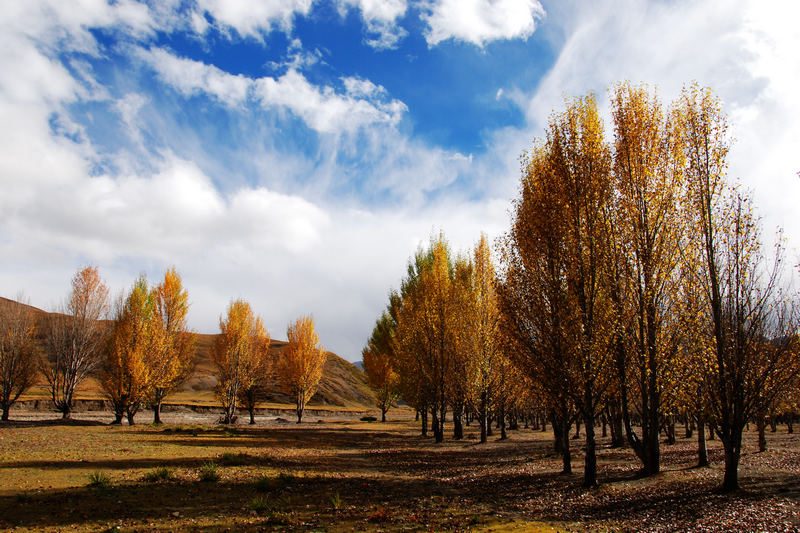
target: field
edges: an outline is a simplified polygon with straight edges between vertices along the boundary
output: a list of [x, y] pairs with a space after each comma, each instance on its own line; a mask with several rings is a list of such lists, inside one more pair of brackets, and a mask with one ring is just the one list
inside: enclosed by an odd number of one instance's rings
[[18, 421], [0, 425], [0, 528], [17, 530], [76, 531], [156, 531], [179, 530], [226, 531], [427, 531], [432, 530], [523, 531], [608, 530], [799, 531], [800, 523], [800, 436], [787, 434], [785, 427], [768, 435], [769, 451], [755, 453], [755, 432], [748, 432], [741, 470], [743, 491], [731, 496], [714, 493], [722, 474], [719, 440], [708, 442], [712, 469], [694, 469], [695, 439], [678, 439], [677, 445], [663, 446], [663, 473], [650, 478], [637, 478], [637, 462], [629, 449], [611, 449], [603, 438], [599, 452], [601, 488], [581, 490], [582, 455], [575, 439], [574, 475], [560, 476], [560, 458], [552, 453], [552, 434], [523, 429], [510, 432], [510, 440], [476, 444], [475, 427], [468, 428], [466, 440], [438, 445], [421, 437], [408, 412], [388, 423], [362, 422], [342, 411], [298, 425], [262, 416], [255, 427], [244, 425], [227, 428], [215, 425], [211, 416], [180, 419], [182, 424], [125, 426], [107, 426], [108, 414], [83, 413], [69, 423], [44, 419], [43, 414], [16, 414]]

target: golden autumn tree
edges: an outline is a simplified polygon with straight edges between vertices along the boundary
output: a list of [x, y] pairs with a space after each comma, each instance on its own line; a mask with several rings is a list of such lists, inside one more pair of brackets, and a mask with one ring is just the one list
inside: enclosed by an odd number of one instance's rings
[[413, 296], [418, 289], [420, 275], [428, 266], [432, 260], [431, 250], [424, 250], [420, 248], [408, 263], [407, 272], [401, 283], [400, 290], [390, 292], [389, 313], [395, 323], [395, 353], [394, 368], [399, 377], [399, 387], [402, 398], [416, 409], [421, 422], [421, 436], [426, 437], [429, 428], [428, 418], [429, 408], [432, 404], [432, 394], [429, 380], [426, 379], [423, 368], [424, 350], [419, 330], [413, 327], [415, 310]]
[[[622, 407], [627, 439], [642, 463], [644, 474], [654, 474], [660, 471], [660, 455], [659, 432], [667, 389], [676, 386], [674, 375], [678, 359], [680, 336], [680, 318], [676, 297], [680, 283], [680, 247], [682, 226], [678, 207], [681, 193], [681, 170], [675, 158], [676, 144], [661, 103], [646, 87], [635, 87], [627, 83], [618, 85], [612, 93], [612, 114], [614, 126], [614, 180], [618, 197], [612, 225], [616, 227], [617, 244], [626, 254], [631, 289], [628, 293], [632, 321], [635, 326], [627, 329], [631, 338], [627, 350], [616, 353], [624, 359], [617, 362], [620, 387], [624, 388]], [[641, 435], [635, 432], [631, 420], [634, 409], [641, 421]]]
[[79, 270], [71, 280], [72, 289], [66, 301], [53, 313], [48, 316], [43, 329], [45, 356], [41, 369], [49, 388], [52, 401], [64, 419], [69, 418], [72, 410], [74, 395], [77, 386], [96, 370], [101, 363], [106, 342], [107, 328], [101, 321], [106, 316], [108, 309], [108, 290], [99, 273], [97, 267], [89, 266]]
[[500, 340], [500, 311], [496, 285], [496, 275], [486, 234], [482, 234], [473, 252], [471, 285], [467, 305], [462, 308], [462, 312], [467, 318], [465, 322], [466, 330], [462, 332], [467, 353], [466, 376], [469, 401], [478, 418], [480, 429], [480, 442], [485, 443], [487, 439], [487, 430], [489, 422], [489, 415], [494, 403], [495, 396], [499, 389], [498, 378], [498, 369], [503, 364]]
[[9, 410], [19, 397], [35, 383], [37, 370], [38, 353], [35, 341], [36, 323], [33, 310], [23, 302], [20, 294], [16, 302], [0, 298], [0, 407], [3, 421], [9, 421]]
[[569, 428], [577, 413], [574, 396], [569, 389], [575, 385], [569, 366], [565, 362], [571, 361], [569, 354], [577, 337], [570, 314], [567, 274], [568, 262], [566, 238], [568, 234], [565, 198], [560, 194], [558, 181], [553, 179], [548, 148], [544, 141], [538, 141], [524, 157], [519, 198], [515, 200], [512, 209], [512, 227], [502, 240], [500, 282], [498, 286], [502, 311], [502, 330], [505, 336], [504, 344], [511, 346], [504, 351], [522, 372], [539, 385], [539, 390], [544, 393], [554, 433], [556, 448], [562, 458], [563, 473], [572, 473], [569, 435]]
[[449, 246], [442, 233], [438, 238], [432, 239], [428, 252], [418, 254], [418, 271], [411, 285], [404, 292], [398, 320], [398, 341], [402, 347], [401, 351], [410, 368], [416, 367], [421, 395], [432, 416], [432, 424], [435, 442], [442, 442], [444, 437], [444, 422], [450, 401], [451, 384], [455, 360], [455, 308], [453, 295], [455, 270], [451, 259]]
[[114, 423], [121, 423], [123, 415], [127, 416], [128, 423], [134, 426], [134, 418], [151, 390], [153, 373], [147, 359], [154, 349], [157, 336], [155, 330], [156, 303], [154, 293], [150, 290], [145, 276], [141, 275], [135, 282], [128, 294], [117, 301], [109, 346], [99, 376], [102, 387], [112, 404], [115, 414]]
[[568, 101], [564, 112], [552, 115], [545, 140], [534, 146], [523, 170], [522, 196], [516, 205], [514, 225], [505, 242], [506, 267], [503, 288], [506, 312], [518, 342], [524, 349], [514, 356], [530, 378], [543, 380], [557, 415], [554, 428], [560, 439], [565, 472], [570, 471], [568, 431], [572, 410], [579, 412], [586, 428], [584, 486], [597, 485], [594, 421], [602, 409], [604, 395], [611, 382], [611, 302], [605, 281], [607, 234], [604, 216], [613, 198], [610, 150], [603, 137], [603, 125], [593, 96]]
[[451, 370], [447, 385], [448, 389], [447, 396], [452, 415], [453, 427], [453, 438], [459, 440], [463, 438], [464, 419], [472, 405], [471, 398], [472, 388], [470, 368], [471, 362], [475, 355], [473, 348], [473, 333], [471, 329], [472, 315], [476, 310], [473, 304], [474, 298], [474, 267], [471, 257], [459, 254], [454, 261], [454, 268], [451, 290], [452, 305], [454, 310], [450, 317], [451, 336], [453, 344]]
[[221, 421], [226, 424], [235, 423], [237, 401], [243, 391], [255, 385], [264, 376], [261, 372], [269, 357], [269, 336], [260, 318], [253, 314], [250, 304], [242, 300], [234, 300], [228, 307], [226, 316], [220, 318], [220, 334], [215, 338], [211, 353], [218, 371], [216, 393], [222, 404], [224, 411]]
[[304, 316], [299, 318], [287, 328], [288, 343], [277, 359], [276, 366], [278, 378], [285, 393], [295, 398], [296, 404], [297, 424], [301, 423], [306, 404], [312, 397], [322, 376], [324, 366], [327, 359], [327, 353], [319, 344], [319, 337], [315, 330], [313, 318], [309, 316]]
[[395, 326], [394, 320], [388, 312], [384, 312], [376, 322], [372, 334], [362, 353], [364, 368], [369, 385], [376, 392], [377, 406], [381, 411], [381, 421], [385, 423], [387, 410], [393, 405], [399, 394], [399, 383], [398, 376], [393, 367], [394, 357], [393, 338]]
[[151, 374], [150, 402], [154, 412], [154, 423], [161, 423], [160, 417], [161, 405], [165, 397], [188, 377], [193, 367], [193, 359], [195, 352], [193, 333], [188, 329], [186, 318], [189, 309], [188, 292], [183, 288], [181, 278], [174, 267], [165, 272], [164, 280], [154, 289], [155, 307], [153, 330], [153, 347], [147, 359]]
[[722, 442], [725, 454], [725, 469], [722, 491], [738, 490], [738, 469], [745, 424], [791, 385], [798, 371], [797, 318], [791, 303], [780, 288], [782, 250], [777, 249], [771, 263], [767, 261], [762, 250], [759, 223], [749, 199], [726, 180], [727, 158], [730, 142], [727, 132], [727, 119], [717, 98], [708, 90], [695, 86], [685, 89], [676, 107], [676, 116], [680, 123], [681, 143], [686, 175], [686, 204], [702, 258], [695, 265], [701, 292], [704, 323], [699, 330], [709, 348], [700, 353], [703, 382], [712, 426]]
[[239, 394], [239, 401], [242, 407], [248, 411], [250, 424], [255, 424], [255, 410], [258, 403], [264, 399], [267, 393], [267, 383], [270, 378], [274, 363], [274, 359], [269, 350], [269, 346], [271, 341], [269, 333], [265, 328], [264, 333], [264, 338], [261, 342], [265, 343], [267, 349], [263, 352], [263, 356], [258, 359], [251, 373], [250, 378], [240, 389]]

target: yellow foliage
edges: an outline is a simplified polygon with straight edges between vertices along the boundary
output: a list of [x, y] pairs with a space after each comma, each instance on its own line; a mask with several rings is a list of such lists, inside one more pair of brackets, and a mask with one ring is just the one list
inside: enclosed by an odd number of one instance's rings
[[285, 393], [295, 397], [298, 422], [300, 424], [306, 403], [311, 399], [322, 376], [324, 365], [327, 359], [327, 353], [319, 344], [319, 338], [315, 330], [313, 318], [308, 315], [297, 319], [287, 330], [288, 343], [278, 358], [276, 365], [277, 374]]

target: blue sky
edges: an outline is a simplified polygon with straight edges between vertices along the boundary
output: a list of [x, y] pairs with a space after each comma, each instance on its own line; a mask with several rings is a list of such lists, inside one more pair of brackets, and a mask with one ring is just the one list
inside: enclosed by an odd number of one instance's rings
[[52, 310], [66, 294], [70, 278], [80, 265], [97, 264], [115, 294], [127, 288], [141, 271], [155, 282], [171, 264], [182, 274], [192, 301], [190, 323], [199, 332], [216, 332], [218, 318], [232, 298], [247, 298], [275, 338], [284, 338], [287, 324], [301, 314], [314, 314], [324, 346], [355, 361], [391, 288], [399, 283], [408, 256], [435, 231], [443, 230], [457, 249], [468, 250], [484, 230], [493, 240], [504, 231], [519, 177], [519, 157], [565, 97], [595, 92], [606, 111], [606, 88], [623, 79], [655, 85], [665, 103], [678, 96], [681, 86], [693, 80], [712, 87], [725, 103], [736, 140], [730, 159], [730, 173], [753, 191], [768, 237], [782, 225], [794, 262], [800, 228], [794, 209], [798, 196], [800, 112], [795, 96], [800, 80], [800, 38], [792, 24], [800, 14], [794, 2], [646, 0], [549, 2], [536, 0], [192, 0], [151, 2], [35, 0], [0, 4], [0, 295], [13, 297], [22, 290], [33, 305]]

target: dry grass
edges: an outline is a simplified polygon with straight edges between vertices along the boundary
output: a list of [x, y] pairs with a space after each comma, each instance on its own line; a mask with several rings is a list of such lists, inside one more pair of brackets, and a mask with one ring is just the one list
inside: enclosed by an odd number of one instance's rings
[[[473, 427], [465, 441], [437, 444], [418, 436], [416, 426], [408, 420], [380, 424], [329, 419], [323, 424], [223, 428], [211, 425], [113, 427], [86, 422], [19, 422], [0, 426], [0, 529], [93, 531], [119, 527], [122, 531], [201, 530], [325, 530], [329, 531], [396, 530], [487, 530], [542, 531], [563, 530], [798, 530], [800, 526], [800, 437], [783, 432], [768, 435], [771, 452], [754, 453], [754, 435], [749, 432], [742, 464], [742, 493], [725, 496], [714, 493], [722, 478], [718, 440], [710, 442], [712, 469], [694, 469], [694, 441], [680, 440], [675, 446], [663, 446], [664, 472], [652, 478], [636, 478], [637, 463], [629, 450], [600, 449], [600, 489], [580, 490], [581, 456], [576, 452], [574, 476], [559, 476], [560, 459], [551, 452], [551, 434], [522, 430], [511, 433], [511, 440], [477, 445]], [[215, 483], [201, 482], [202, 466], [214, 462], [219, 479]], [[89, 476], [101, 471], [111, 482], [105, 487], [90, 487]], [[150, 472], [166, 468], [172, 475], [157, 482], [144, 481]]]

